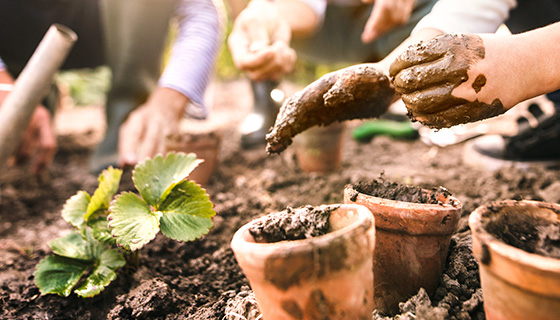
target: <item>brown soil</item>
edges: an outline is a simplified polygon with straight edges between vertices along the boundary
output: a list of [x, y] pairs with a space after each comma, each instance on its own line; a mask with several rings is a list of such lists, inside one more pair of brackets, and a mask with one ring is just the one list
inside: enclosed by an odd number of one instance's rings
[[[3, 168], [0, 179], [0, 319], [240, 319], [232, 314], [236, 299], [250, 297], [248, 282], [238, 266], [229, 245], [232, 236], [237, 229], [252, 219], [290, 207], [342, 203], [344, 186], [362, 181], [371, 181], [384, 171], [386, 179], [420, 187], [444, 186], [463, 203], [464, 212], [457, 231], [453, 237], [445, 271], [441, 278], [441, 285], [431, 297], [422, 292], [402, 305], [401, 319], [484, 319], [477, 263], [471, 253], [471, 237], [467, 222], [468, 214], [479, 206], [496, 200], [515, 199], [529, 199], [559, 202], [558, 184], [560, 171], [535, 168], [523, 171], [509, 168], [493, 173], [466, 168], [462, 161], [463, 144], [441, 148], [425, 146], [420, 140], [399, 141], [381, 136], [364, 145], [351, 139], [348, 131], [345, 140], [342, 169], [329, 174], [305, 174], [297, 166], [292, 148], [288, 148], [282, 155], [267, 155], [263, 147], [250, 150], [239, 149], [239, 133], [234, 129], [252, 105], [248, 82], [240, 81], [216, 84], [213, 121], [224, 128], [224, 138], [217, 168], [206, 187], [217, 212], [214, 228], [204, 238], [188, 243], [180, 243], [160, 235], [141, 251], [139, 269], [121, 268], [117, 279], [97, 297], [79, 300], [75, 295], [65, 298], [54, 295], [41, 296], [33, 281], [35, 264], [51, 252], [46, 243], [72, 229], [59, 215], [66, 199], [80, 190], [93, 191], [97, 184], [97, 177], [87, 172], [87, 160], [100, 136], [102, 126], [84, 127], [93, 117], [101, 115], [100, 108], [63, 110], [58, 120], [60, 149], [48, 177], [39, 182], [20, 168]], [[130, 188], [130, 174], [124, 174], [122, 188]], [[360, 122], [350, 122], [351, 127]]]
[[379, 178], [377, 178], [370, 182], [365, 182], [363, 181], [351, 186], [356, 193], [351, 195], [351, 200], [355, 201], [356, 196], [361, 193], [385, 199], [406, 202], [428, 204], [440, 204], [442, 203], [440, 199], [446, 199], [452, 195], [448, 190], [443, 187], [433, 187], [431, 191], [419, 186], [411, 186], [396, 182], [386, 180], [382, 174]]
[[303, 206], [305, 207], [293, 208], [289, 207], [285, 210], [267, 215], [263, 219], [256, 222], [249, 230], [256, 242], [263, 243], [270, 243], [288, 240], [301, 240], [326, 234], [329, 228], [328, 220], [331, 212], [337, 208], [337, 206]]

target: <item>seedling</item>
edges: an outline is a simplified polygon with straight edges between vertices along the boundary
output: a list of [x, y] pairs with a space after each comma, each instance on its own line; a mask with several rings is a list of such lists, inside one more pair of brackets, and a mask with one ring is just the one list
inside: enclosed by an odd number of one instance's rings
[[121, 170], [110, 167], [99, 174], [99, 184], [92, 197], [86, 191], [80, 191], [66, 201], [62, 211], [62, 217], [77, 229], [71, 233], [48, 243], [54, 254], [42, 260], [37, 266], [34, 274], [36, 283], [42, 294], [57, 294], [67, 297], [72, 291], [81, 297], [91, 297], [99, 293], [117, 277], [116, 270], [135, 258], [138, 250], [155, 238], [159, 231], [170, 238], [182, 241], [191, 241], [207, 233], [213, 225], [212, 218], [215, 214], [212, 203], [205, 191], [201, 186], [187, 179], [188, 174], [201, 162], [194, 154], [170, 153], [165, 158], [160, 155], [139, 164], [134, 169], [132, 179], [139, 194], [127, 192], [116, 195], [122, 174]]

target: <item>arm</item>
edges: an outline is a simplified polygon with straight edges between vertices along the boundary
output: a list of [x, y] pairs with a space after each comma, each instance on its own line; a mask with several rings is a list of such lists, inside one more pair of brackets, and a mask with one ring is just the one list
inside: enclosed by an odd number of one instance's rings
[[[165, 139], [167, 135], [178, 131], [180, 121], [186, 112], [200, 118], [206, 117], [208, 112], [204, 102], [204, 95], [209, 82], [213, 74], [215, 61], [219, 49], [222, 33], [222, 28], [217, 9], [211, 0], [182, 0], [177, 9], [177, 14], [179, 25], [178, 35], [173, 45], [169, 61], [158, 83], [158, 87], [150, 96], [147, 102], [131, 113], [127, 120], [121, 127], [119, 135], [119, 162], [121, 166], [135, 164], [139, 159], [165, 152]], [[194, 108], [186, 110], [187, 106]]]

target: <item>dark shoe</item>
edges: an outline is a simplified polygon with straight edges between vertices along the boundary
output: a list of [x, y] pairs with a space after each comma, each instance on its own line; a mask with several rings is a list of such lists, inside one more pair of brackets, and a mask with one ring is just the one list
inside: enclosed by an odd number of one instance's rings
[[241, 133], [241, 146], [246, 149], [265, 144], [265, 136], [271, 127], [273, 126], [283, 98], [282, 92], [279, 92], [282, 97], [278, 97], [274, 99], [272, 94], [278, 84], [277, 82], [271, 81], [256, 82], [252, 81], [251, 84], [253, 92], [254, 104], [254, 109], [243, 121], [239, 129]]
[[519, 129], [517, 135], [506, 137], [507, 136], [493, 135], [483, 136], [474, 140], [466, 145], [465, 150], [464, 159], [467, 164], [492, 170], [496, 170], [505, 166], [512, 166], [521, 168], [525, 168], [531, 165], [541, 165], [549, 167], [560, 165], [560, 114], [557, 112], [548, 115], [543, 112], [536, 103], [529, 106], [529, 111], [535, 118], [538, 124], [534, 127], [531, 126], [526, 118], [522, 117], [517, 120]]

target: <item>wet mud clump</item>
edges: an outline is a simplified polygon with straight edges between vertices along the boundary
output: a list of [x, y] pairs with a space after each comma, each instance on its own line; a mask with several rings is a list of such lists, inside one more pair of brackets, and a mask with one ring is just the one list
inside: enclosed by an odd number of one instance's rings
[[288, 240], [300, 240], [315, 237], [326, 234], [329, 229], [329, 221], [330, 213], [338, 208], [338, 206], [303, 206], [305, 207], [294, 208], [288, 207], [286, 210], [271, 214], [265, 217], [265, 219], [258, 221], [249, 229], [250, 234], [252, 235], [257, 243], [271, 243]]
[[527, 209], [519, 208], [509, 208], [494, 219], [489, 219], [486, 223], [486, 230], [494, 236], [507, 244], [523, 250], [527, 252], [553, 258], [560, 259], [560, 221], [552, 221], [518, 211]]
[[390, 200], [426, 204], [443, 204], [447, 202], [446, 200], [452, 195], [446, 188], [442, 187], [433, 188], [431, 191], [417, 186], [411, 186], [395, 182], [387, 181], [382, 175], [370, 182], [360, 182], [351, 186], [355, 194], [351, 195], [350, 199], [354, 202], [359, 192], [361, 193]]
[[314, 126], [325, 126], [337, 121], [342, 121], [356, 119], [364, 119], [378, 117], [387, 111], [394, 96], [394, 90], [388, 76], [371, 65], [363, 64], [353, 66], [327, 74], [320, 78], [286, 100], [279, 112], [274, 126], [266, 136], [267, 144], [266, 149], [268, 153], [279, 153], [286, 149], [292, 142], [292, 138], [298, 134]]

